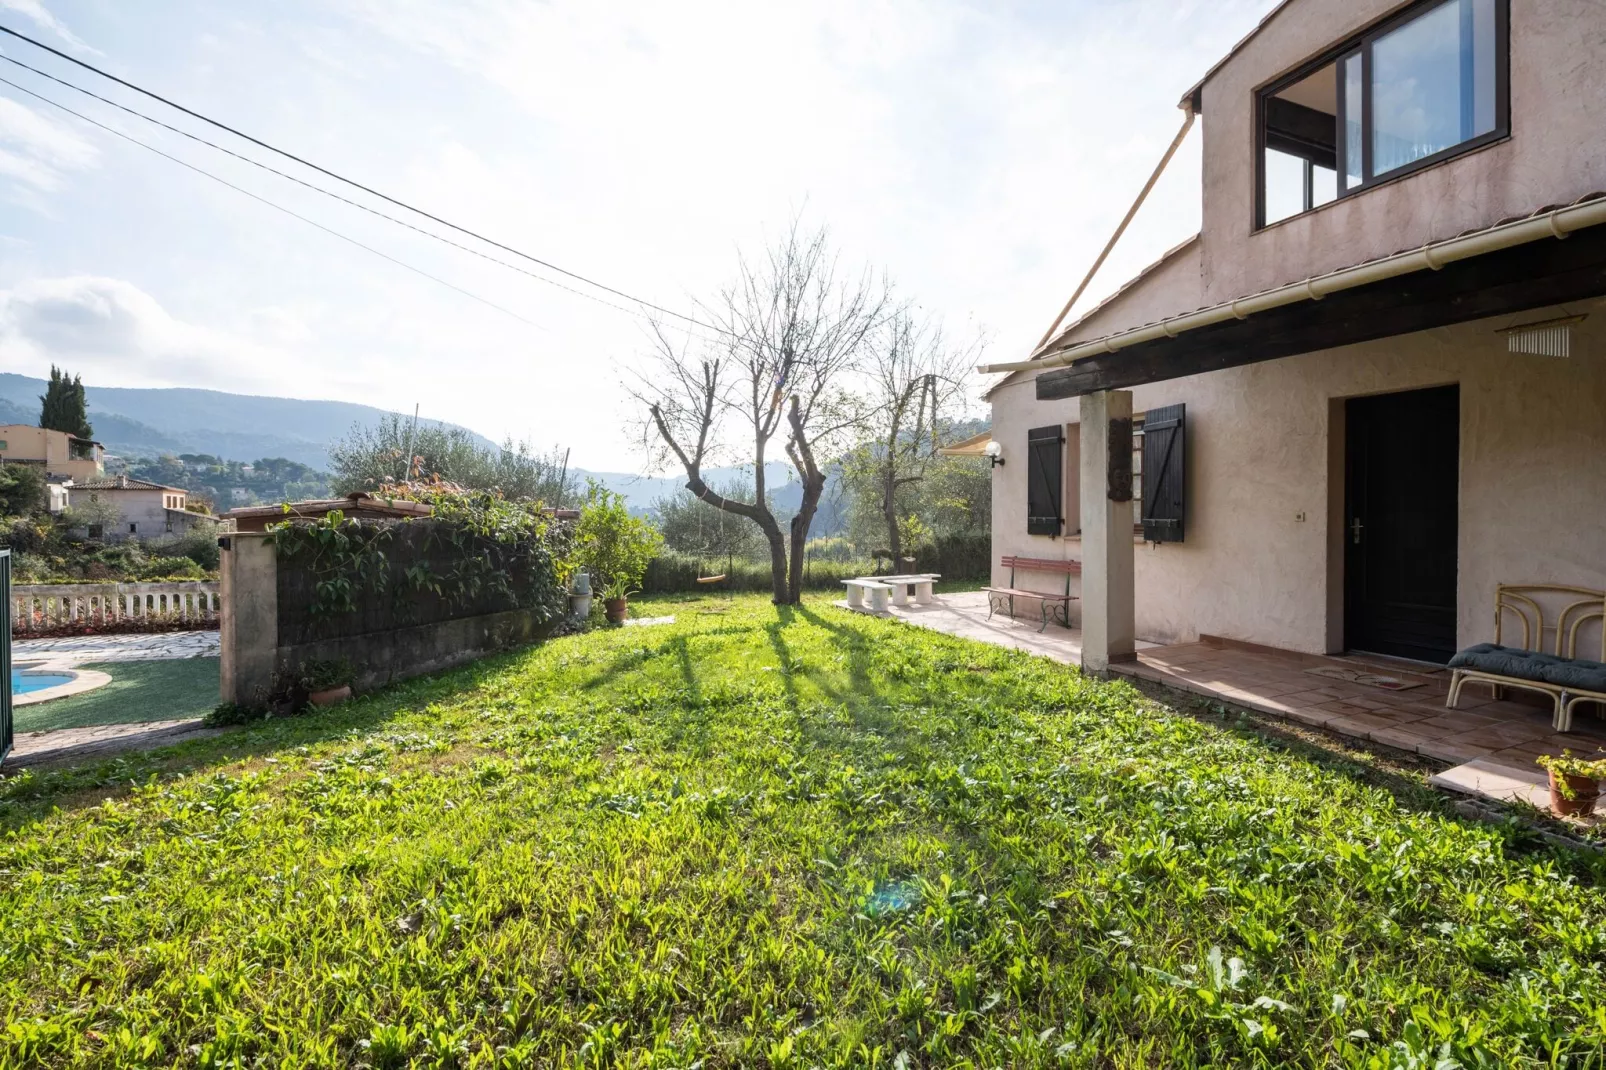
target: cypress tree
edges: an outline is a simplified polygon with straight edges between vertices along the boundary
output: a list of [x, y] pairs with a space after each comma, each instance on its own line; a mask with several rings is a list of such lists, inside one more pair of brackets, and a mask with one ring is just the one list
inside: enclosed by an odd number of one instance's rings
[[79, 375], [70, 377], [52, 365], [46, 394], [39, 397], [42, 403], [39, 426], [43, 428], [64, 431], [83, 439], [93, 438], [93, 430], [87, 416], [86, 394]]

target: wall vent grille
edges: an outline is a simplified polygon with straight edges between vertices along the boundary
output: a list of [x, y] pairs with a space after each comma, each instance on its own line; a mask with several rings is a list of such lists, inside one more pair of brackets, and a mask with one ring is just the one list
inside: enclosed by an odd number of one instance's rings
[[1542, 356], [1567, 358], [1571, 356], [1572, 326], [1586, 318], [1582, 315], [1574, 316], [1526, 324], [1502, 329], [1507, 338], [1509, 352]]

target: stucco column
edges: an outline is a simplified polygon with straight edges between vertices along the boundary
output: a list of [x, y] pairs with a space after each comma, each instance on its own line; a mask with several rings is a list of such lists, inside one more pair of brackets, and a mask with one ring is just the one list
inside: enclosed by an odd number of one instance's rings
[[1132, 660], [1135, 655], [1133, 509], [1131, 503], [1131, 452], [1132, 394], [1128, 391], [1101, 391], [1080, 397], [1080, 476], [1082, 636], [1081, 667], [1086, 671], [1104, 673], [1112, 663]]
[[247, 706], [257, 705], [267, 693], [278, 661], [277, 570], [273, 543], [265, 533], [233, 533], [220, 539], [220, 684], [221, 700]]

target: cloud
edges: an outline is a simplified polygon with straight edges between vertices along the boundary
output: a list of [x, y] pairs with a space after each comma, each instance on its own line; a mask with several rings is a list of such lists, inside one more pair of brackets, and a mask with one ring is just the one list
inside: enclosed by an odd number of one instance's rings
[[25, 186], [36, 192], [52, 192], [63, 186], [64, 172], [82, 170], [94, 166], [99, 158], [96, 148], [68, 127], [61, 125], [16, 100], [0, 96], [0, 176], [10, 179], [13, 186]]
[[205, 386], [235, 390], [262, 390], [275, 379], [266, 370], [283, 371], [287, 355], [254, 340], [174, 318], [152, 297], [128, 281], [104, 277], [78, 276], [33, 280], [0, 293], [0, 353], [7, 368], [41, 368], [51, 363], [66, 364], [89, 379], [131, 386]]
[[60, 39], [78, 50], [98, 55], [103, 54], [88, 45], [71, 32], [62, 22], [49, 12], [39, 0], [0, 0], [0, 8], [18, 13], [28, 18], [37, 25], [52, 32]]

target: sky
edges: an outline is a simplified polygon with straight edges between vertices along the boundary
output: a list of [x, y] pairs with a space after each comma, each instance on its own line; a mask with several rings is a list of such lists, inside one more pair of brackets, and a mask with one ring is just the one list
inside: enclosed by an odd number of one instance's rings
[[[0, 0], [2, 24], [313, 162], [537, 257], [671, 309], [692, 312], [732, 277], [739, 254], [756, 255], [794, 222], [827, 229], [844, 265], [872, 268], [956, 335], [983, 334], [988, 361], [1023, 358], [1095, 257], [1182, 122], [1178, 99], [1271, 8], [1273, 0], [824, 0], [803, 2], [402, 0], [248, 3], [239, 0]], [[584, 296], [383, 221], [0, 61], [0, 75], [254, 194], [260, 201], [0, 83], [0, 370], [43, 376], [55, 362], [102, 386], [182, 386], [360, 402], [463, 424], [489, 436], [573, 447], [576, 466], [638, 472], [646, 465], [625, 383], [649, 350], [646, 322], [626, 302], [454, 234], [453, 239], [592, 296]], [[1077, 308], [1086, 308], [1199, 227], [1198, 126]], [[0, 53], [332, 189], [333, 182], [8, 37]], [[396, 215], [396, 209], [347, 188], [353, 199]]]

